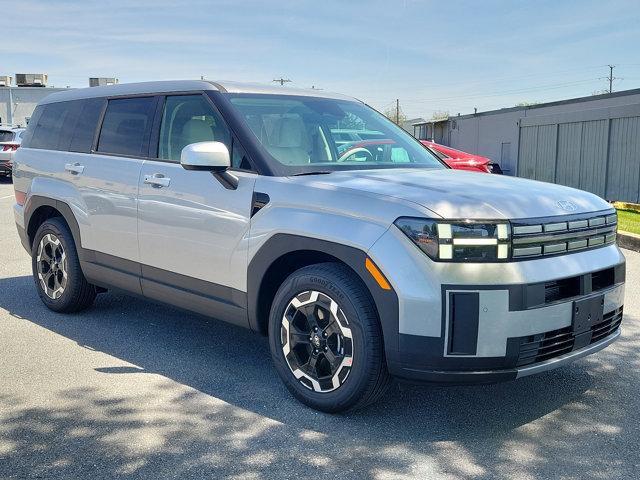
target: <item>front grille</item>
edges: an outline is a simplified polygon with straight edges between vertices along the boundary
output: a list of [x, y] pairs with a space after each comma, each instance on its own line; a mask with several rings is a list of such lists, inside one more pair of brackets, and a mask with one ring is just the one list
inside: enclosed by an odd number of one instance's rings
[[591, 343], [594, 343], [610, 335], [621, 325], [622, 317], [622, 306], [620, 308], [604, 316], [603, 321], [600, 323], [593, 326], [592, 331]]
[[604, 289], [614, 285], [615, 281], [615, 269], [613, 268], [603, 270], [591, 273], [592, 291], [596, 291]]
[[562, 217], [552, 217], [512, 221], [512, 255], [513, 259], [522, 258], [530, 258], [571, 253], [575, 251], [591, 249], [614, 243], [616, 239], [617, 217], [614, 210]]
[[[544, 304], [548, 304], [581, 296], [607, 289], [616, 284], [616, 269], [621, 267], [613, 267], [581, 275], [532, 285], [530, 287], [532, 300], [536, 298], [542, 299], [542, 296], [536, 296], [533, 290], [544, 288]], [[543, 302], [528, 306], [537, 306]], [[620, 277], [618, 283], [624, 280]]]
[[544, 284], [545, 292], [545, 303], [551, 303], [573, 297], [580, 295], [580, 289], [581, 277], [579, 276], [547, 282]]
[[[569, 353], [574, 350], [575, 337], [572, 327], [565, 327], [565, 328], [520, 338], [520, 349], [516, 366], [519, 367], [542, 362]], [[592, 344], [607, 337], [616, 331], [620, 326], [622, 319], [622, 307], [617, 309], [604, 315], [603, 321], [592, 326], [590, 330], [591, 336], [589, 344]]]
[[571, 352], [573, 349], [575, 336], [574, 338], [571, 327], [551, 331], [541, 334], [525, 337], [525, 341], [521, 343], [517, 366], [522, 366], [543, 361]]

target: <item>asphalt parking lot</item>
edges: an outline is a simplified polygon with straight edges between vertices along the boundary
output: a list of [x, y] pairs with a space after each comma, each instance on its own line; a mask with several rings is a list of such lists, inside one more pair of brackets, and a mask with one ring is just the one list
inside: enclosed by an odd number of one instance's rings
[[163, 306], [120, 295], [100, 295], [93, 309], [69, 317], [49, 312], [38, 299], [30, 274], [30, 259], [19, 244], [12, 217], [13, 187], [0, 179], [0, 478], [319, 478], [578, 479], [638, 479], [640, 475], [640, 299], [636, 293], [640, 280], [640, 254], [627, 251], [627, 291], [622, 338], [610, 348], [565, 368], [505, 384], [470, 387], [395, 386], [383, 401], [363, 411], [345, 415], [326, 415], [308, 409], [291, 398], [270, 363], [266, 340], [242, 329]]

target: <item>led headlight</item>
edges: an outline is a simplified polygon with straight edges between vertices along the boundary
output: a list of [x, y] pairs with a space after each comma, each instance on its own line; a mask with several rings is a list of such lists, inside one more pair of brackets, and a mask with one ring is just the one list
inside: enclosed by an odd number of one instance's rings
[[433, 260], [444, 261], [470, 261], [481, 262], [504, 261], [509, 258], [510, 238], [510, 226], [508, 222], [468, 221], [440, 221], [425, 219], [403, 217], [396, 220], [395, 225], [403, 231], [415, 244]]

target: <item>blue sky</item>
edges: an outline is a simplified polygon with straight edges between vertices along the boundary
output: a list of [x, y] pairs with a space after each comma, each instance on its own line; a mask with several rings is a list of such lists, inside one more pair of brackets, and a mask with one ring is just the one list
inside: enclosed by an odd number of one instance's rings
[[588, 95], [605, 87], [606, 64], [616, 64], [614, 90], [640, 88], [640, 2], [636, 1], [384, 1], [284, 0], [264, 2], [251, 0], [193, 1], [138, 0], [122, 1], [0, 1], [0, 11], [12, 13], [1, 25], [4, 40], [0, 45], [0, 74], [48, 72], [50, 85], [85, 87], [90, 76], [117, 76], [121, 82], [188, 78], [227, 79], [268, 83], [281, 75], [291, 79], [293, 87], [318, 87], [355, 96], [384, 111], [398, 97], [407, 116], [430, 118], [434, 111], [448, 111], [452, 114], [512, 106], [520, 101], [541, 102]]

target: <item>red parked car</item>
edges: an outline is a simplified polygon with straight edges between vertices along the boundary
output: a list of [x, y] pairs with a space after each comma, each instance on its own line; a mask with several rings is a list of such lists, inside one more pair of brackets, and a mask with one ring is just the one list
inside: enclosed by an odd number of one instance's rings
[[420, 140], [420, 142], [453, 169], [457, 169], [477, 172], [501, 174], [503, 173], [499, 165], [491, 161], [489, 158], [464, 152], [456, 149], [425, 140]]
[[[450, 167], [455, 169], [486, 173], [494, 173], [501, 174], [503, 173], [498, 164], [494, 163], [488, 158], [464, 152], [432, 142], [421, 140], [420, 142], [431, 152]], [[348, 159], [351, 161], [364, 161], [368, 160], [383, 161], [394, 161], [394, 152], [393, 146], [395, 142], [389, 139], [382, 138], [380, 139], [374, 139], [344, 142], [337, 146], [339, 157], [339, 161], [344, 161]], [[397, 155], [401, 152], [395, 152]]]

